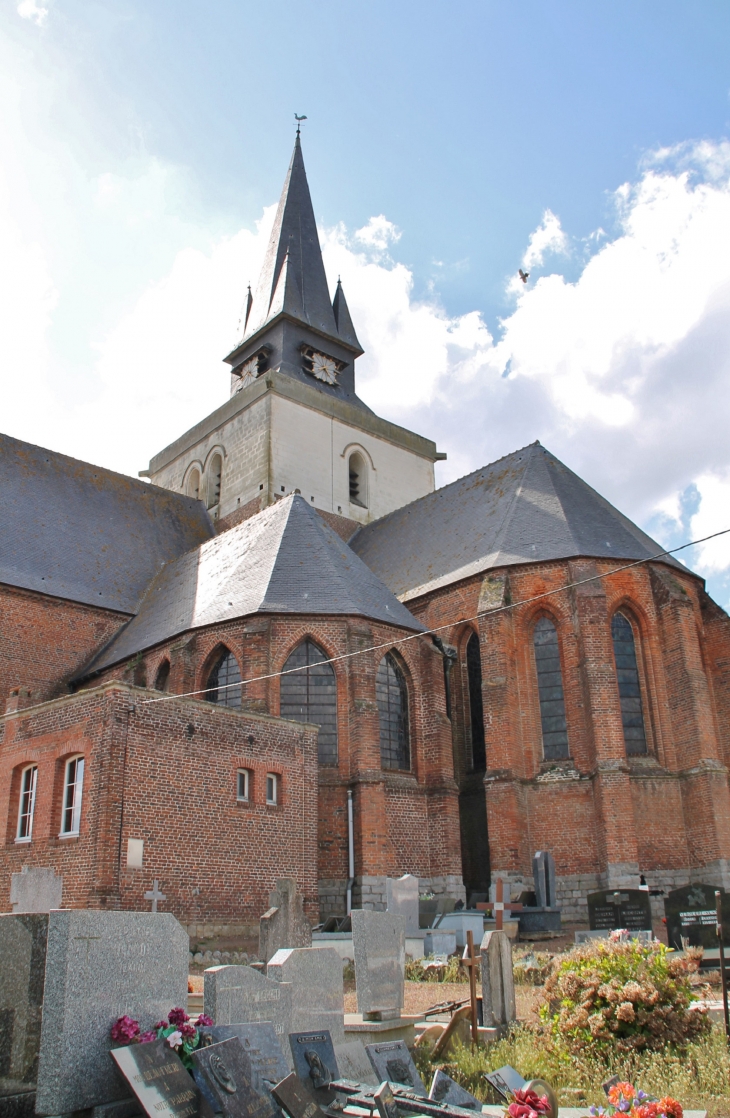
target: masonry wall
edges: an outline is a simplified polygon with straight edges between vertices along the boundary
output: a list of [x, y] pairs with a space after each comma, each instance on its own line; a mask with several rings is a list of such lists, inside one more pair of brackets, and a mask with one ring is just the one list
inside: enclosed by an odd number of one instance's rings
[[[172, 698], [159, 704], [156, 693], [114, 682], [0, 718], [0, 820], [4, 829], [0, 866], [0, 910], [9, 911], [10, 875], [25, 866], [52, 866], [63, 878], [63, 906], [141, 910], [150, 907], [143, 895], [157, 878], [167, 899], [159, 905], [187, 925], [213, 922], [257, 925], [277, 878], [293, 877], [304, 895], [306, 911], [314, 921], [317, 913], [316, 855], [317, 841], [316, 729], [311, 726], [230, 710], [195, 700]], [[62, 783], [66, 759], [76, 754], [85, 756], [84, 789], [79, 836], [61, 838]], [[20, 773], [29, 762], [38, 765], [37, 794], [31, 842], [16, 842]], [[127, 867], [127, 844], [130, 838], [144, 841], [143, 868]], [[237, 801], [237, 769], [248, 768], [252, 774], [250, 802]], [[276, 806], [266, 804], [266, 773], [279, 776], [280, 799]]]

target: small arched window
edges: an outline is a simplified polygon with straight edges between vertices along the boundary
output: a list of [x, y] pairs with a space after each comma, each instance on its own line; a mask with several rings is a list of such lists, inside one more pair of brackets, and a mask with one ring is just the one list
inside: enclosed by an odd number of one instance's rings
[[466, 654], [472, 750], [472, 762], [474, 771], [483, 771], [486, 767], [486, 755], [483, 710], [481, 659], [479, 639], [476, 633], [472, 633], [466, 647]]
[[533, 638], [541, 717], [544, 759], [548, 761], [567, 758], [569, 753], [560, 654], [557, 631], [553, 622], [548, 617], [542, 617], [535, 626]]
[[186, 492], [188, 496], [196, 499], [200, 499], [200, 486], [201, 478], [200, 471], [196, 468], [191, 470], [186, 483]]
[[633, 628], [629, 620], [620, 612], [613, 615], [611, 627], [625, 745], [627, 755], [643, 755], [647, 753], [647, 748], [639, 677]]
[[220, 454], [215, 454], [211, 459], [207, 471], [207, 506], [210, 510], [220, 503], [222, 476], [222, 460]]
[[207, 701], [220, 704], [230, 708], [241, 709], [241, 676], [238, 662], [231, 652], [224, 650], [209, 673], [206, 684], [207, 692], [205, 696]]
[[284, 672], [292, 672], [281, 676], [280, 699], [280, 716], [319, 725], [318, 746], [318, 759], [321, 764], [336, 765], [338, 760], [337, 693], [335, 674], [324, 652], [310, 640], [304, 640], [290, 655], [284, 665]]
[[170, 671], [170, 660], [164, 659], [158, 667], [155, 679], [154, 689], [161, 692], [166, 692], [168, 683]]
[[368, 495], [368, 472], [366, 463], [363, 456], [359, 452], [355, 452], [350, 455], [348, 462], [349, 476], [349, 499], [352, 504], [367, 508], [369, 504]]
[[388, 652], [381, 661], [376, 675], [376, 695], [379, 714], [381, 761], [383, 769], [409, 770], [411, 766], [410, 755], [408, 714], [408, 693], [404, 675], [393, 655]]

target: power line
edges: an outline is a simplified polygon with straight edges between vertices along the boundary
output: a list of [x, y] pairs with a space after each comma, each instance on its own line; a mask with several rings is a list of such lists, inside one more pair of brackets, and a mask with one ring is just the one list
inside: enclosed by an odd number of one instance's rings
[[[470, 617], [457, 619], [430, 629], [354, 651], [340, 654], [318, 662], [322, 664], [330, 664], [383, 649], [390, 648], [423, 637], [437, 634], [458, 624], [464, 624], [475, 621], [487, 615], [494, 616], [502, 612], [510, 611], [563, 592], [616, 574], [649, 562], [655, 561], [730, 532], [728, 528], [651, 556], [625, 564], [612, 570], [587, 577], [541, 593], [520, 601], [511, 603], [489, 610], [484, 610]], [[187, 693], [162, 695], [158, 698], [141, 700], [139, 705], [143, 705], [207, 694], [213, 690], [217, 692], [235, 688], [242, 688], [249, 684], [303, 671], [303, 666], [260, 675], [216, 688], [206, 688]]]

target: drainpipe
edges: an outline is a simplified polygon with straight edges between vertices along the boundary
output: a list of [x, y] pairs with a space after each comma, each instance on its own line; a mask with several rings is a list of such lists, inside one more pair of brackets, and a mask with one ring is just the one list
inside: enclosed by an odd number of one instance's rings
[[354, 882], [355, 871], [354, 868], [354, 836], [353, 813], [353, 797], [352, 790], [348, 789], [347, 796], [348, 840], [348, 878], [346, 896], [346, 912], [348, 916], [352, 909], [352, 889]]

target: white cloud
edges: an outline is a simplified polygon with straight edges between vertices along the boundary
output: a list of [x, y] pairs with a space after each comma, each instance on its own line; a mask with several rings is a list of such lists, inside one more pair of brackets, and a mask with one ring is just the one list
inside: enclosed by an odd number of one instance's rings
[[21, 18], [30, 20], [39, 26], [43, 26], [46, 22], [50, 10], [37, 4], [36, 0], [21, 0], [17, 7], [17, 11]]
[[548, 208], [544, 213], [540, 226], [531, 235], [522, 262], [524, 268], [542, 267], [546, 253], [566, 254], [568, 247], [567, 238], [561, 226], [560, 219]]
[[362, 245], [373, 250], [378, 253], [384, 253], [393, 244], [400, 240], [401, 233], [394, 224], [381, 214], [375, 217], [371, 217], [366, 225], [355, 232], [354, 239]]

